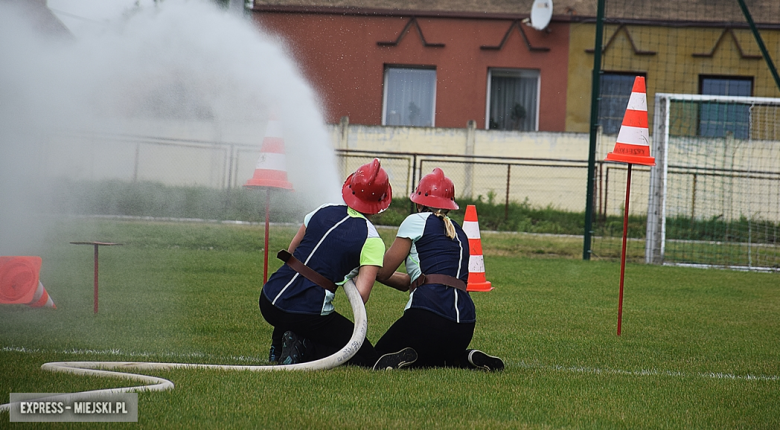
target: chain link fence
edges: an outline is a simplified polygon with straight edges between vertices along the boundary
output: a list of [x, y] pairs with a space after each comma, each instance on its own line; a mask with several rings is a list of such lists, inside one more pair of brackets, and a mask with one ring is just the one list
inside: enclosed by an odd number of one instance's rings
[[[455, 185], [456, 197], [482, 201], [497, 205], [505, 204], [505, 213], [508, 217], [510, 203], [515, 203], [535, 208], [546, 208], [569, 212], [584, 213], [585, 201], [585, 191], [582, 186], [587, 180], [587, 160], [580, 160], [451, 155], [416, 153], [384, 153], [369, 151], [357, 151], [337, 150], [341, 166], [345, 175], [374, 158], [381, 158], [383, 167], [387, 170], [394, 188], [394, 196], [399, 199], [401, 190], [408, 197], [421, 177], [437, 167], [442, 169]], [[611, 188], [613, 193], [617, 192], [616, 188], [619, 184], [610, 184], [609, 171], [614, 165], [598, 163], [599, 173], [599, 188], [596, 195], [604, 201], [599, 206], [599, 213], [617, 213], [620, 208], [615, 205], [608, 205], [606, 197]]]
[[171, 186], [200, 186], [218, 189], [235, 187], [240, 180], [251, 177], [259, 152], [259, 146], [207, 141], [138, 136], [62, 133], [44, 135], [35, 140], [39, 143], [28, 155], [37, 159], [30, 164], [41, 170], [41, 177], [61, 177], [76, 180], [117, 180], [133, 182], [158, 182]]
[[[246, 206], [257, 199], [253, 197], [240, 197], [242, 186], [253, 174], [260, 151], [260, 145], [133, 136], [58, 134], [40, 139], [41, 144], [27, 155], [36, 160], [39, 179], [55, 177], [95, 182], [114, 181], [130, 184], [139, 183], [182, 188], [193, 187], [211, 190], [210, 194], [226, 191], [224, 199], [232, 201], [238, 199]], [[439, 167], [454, 181], [457, 198], [470, 202], [480, 202], [504, 208], [504, 224], [495, 227], [528, 231], [528, 224], [512, 218], [518, 216], [511, 206], [540, 211], [546, 210], [569, 213], [584, 218], [587, 176], [587, 160], [485, 156], [473, 156], [427, 153], [336, 149], [335, 154], [337, 174], [342, 180], [360, 166], [378, 157], [388, 173], [397, 200], [404, 200], [411, 194], [422, 176]], [[626, 191], [626, 165], [597, 161], [594, 185], [594, 258], [614, 259], [619, 248]], [[634, 165], [630, 206], [629, 236], [632, 240], [629, 259], [643, 261], [650, 169]], [[701, 181], [701, 175], [687, 175], [691, 192], [691, 210], [701, 214], [704, 209], [693, 196], [698, 194], [697, 184]], [[584, 227], [573, 227], [569, 224], [566, 234], [581, 235]], [[273, 196], [289, 203], [295, 196]], [[218, 217], [236, 216], [226, 209]], [[318, 172], [313, 171], [310, 178], [318, 178]], [[299, 206], [310, 206], [298, 201]]]
[[[240, 188], [246, 180], [252, 177], [257, 159], [260, 154], [260, 145], [134, 136], [58, 134], [46, 137], [32, 155], [38, 158], [37, 167], [48, 176], [90, 181], [117, 180], [127, 182], [154, 182], [169, 186], [202, 187], [220, 190]], [[535, 208], [544, 208], [584, 214], [587, 173], [587, 160], [453, 155], [426, 153], [369, 151], [336, 149], [338, 176], [345, 178], [360, 166], [378, 157], [389, 176], [396, 199], [403, 199], [410, 195], [421, 177], [439, 166], [456, 186], [456, 197], [505, 206], [507, 215], [509, 205], [513, 203]], [[625, 165], [597, 162], [596, 200], [597, 226], [608, 235], [621, 235], [607, 219], [622, 216], [625, 191]], [[632, 182], [632, 213], [646, 212], [649, 171], [637, 167]]]

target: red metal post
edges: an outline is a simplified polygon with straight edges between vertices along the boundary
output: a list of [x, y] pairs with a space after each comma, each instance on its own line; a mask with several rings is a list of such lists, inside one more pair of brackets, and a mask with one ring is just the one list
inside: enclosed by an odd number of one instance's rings
[[123, 245], [119, 243], [102, 242], [94, 241], [88, 242], [70, 242], [71, 244], [84, 245], [92, 245], [94, 248], [94, 307], [94, 313], [97, 314], [98, 312], [98, 252], [99, 246], [106, 246]]
[[622, 311], [623, 297], [624, 281], [627, 239], [628, 220], [629, 208], [629, 202], [631, 183], [631, 178], [632, 164], [628, 164], [626, 192], [626, 197], [624, 211], [623, 236], [621, 262], [620, 282], [618, 316], [617, 329], [617, 335], [621, 336]]
[[267, 282], [268, 276], [268, 257], [269, 235], [269, 220], [270, 210], [269, 212], [270, 204], [270, 188], [266, 188], [265, 216], [264, 246], [264, 264], [263, 281], [263, 285]]
[[94, 243], [94, 313], [97, 314], [98, 312], [98, 251], [99, 245]]

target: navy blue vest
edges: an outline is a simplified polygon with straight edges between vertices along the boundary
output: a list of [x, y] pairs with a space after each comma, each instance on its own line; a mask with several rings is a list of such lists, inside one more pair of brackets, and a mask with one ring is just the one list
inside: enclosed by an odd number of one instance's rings
[[[293, 253], [296, 258], [318, 273], [337, 284], [343, 283], [349, 274], [359, 269], [362, 249], [373, 228], [368, 220], [355, 212], [349, 213], [346, 205], [328, 205], [319, 208], [310, 216], [303, 239]], [[285, 264], [269, 278], [261, 293], [278, 308], [288, 312], [308, 314], [325, 315], [333, 311], [331, 303], [333, 294], [302, 276]]]
[[[429, 212], [410, 214], [399, 229], [398, 236], [413, 239], [412, 251], [406, 261], [407, 272], [411, 275], [413, 281], [420, 274], [442, 274], [455, 277], [467, 283], [469, 270], [469, 249], [468, 238], [460, 226], [453, 221], [457, 237], [453, 239], [447, 238], [443, 220]], [[418, 308], [428, 310], [456, 322], [471, 323], [476, 322], [476, 314], [474, 304], [468, 293], [457, 289], [439, 284], [425, 284], [415, 289], [406, 308]]]

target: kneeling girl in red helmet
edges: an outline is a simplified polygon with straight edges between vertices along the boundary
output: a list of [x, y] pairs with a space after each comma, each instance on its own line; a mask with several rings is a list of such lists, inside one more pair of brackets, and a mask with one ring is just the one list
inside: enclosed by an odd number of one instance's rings
[[[392, 197], [392, 190], [386, 173], [377, 158], [362, 166], [346, 179], [341, 191], [345, 204], [325, 204], [306, 215], [303, 224], [292, 240], [288, 250], [280, 252], [279, 257], [286, 262], [269, 279], [262, 289], [259, 305], [262, 315], [274, 328], [269, 360], [281, 364], [293, 364], [321, 359], [335, 353], [349, 342], [354, 328], [353, 322], [335, 311], [332, 303], [336, 287], [353, 278], [364, 303], [368, 300], [377, 272], [382, 264], [385, 247], [375, 228], [366, 216], [379, 213], [389, 207]], [[373, 367], [380, 357], [366, 338], [360, 349], [346, 364]], [[383, 365], [399, 368], [416, 358], [415, 351], [408, 349], [381, 357]]]
[[[381, 354], [409, 347], [417, 351], [418, 359], [411, 367], [459, 367], [481, 369], [492, 371], [504, 370], [503, 361], [478, 350], [468, 349], [475, 328], [476, 314], [474, 303], [466, 289], [469, 270], [469, 245], [467, 236], [459, 225], [447, 216], [448, 211], [460, 208], [454, 200], [455, 192], [453, 183], [438, 167], [433, 172], [423, 177], [410, 198], [416, 205], [418, 212], [407, 217], [399, 227], [395, 240], [385, 255], [382, 268], [378, 272], [377, 281], [402, 291], [410, 291], [410, 297], [402, 317], [395, 322], [376, 344], [376, 351]], [[405, 261], [407, 273], [397, 272], [398, 267]]]

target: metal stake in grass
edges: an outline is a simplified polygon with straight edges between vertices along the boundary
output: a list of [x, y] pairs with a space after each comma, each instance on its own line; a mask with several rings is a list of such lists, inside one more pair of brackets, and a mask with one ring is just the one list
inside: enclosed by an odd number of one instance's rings
[[613, 152], [608, 153], [605, 161], [614, 161], [628, 164], [627, 173], [627, 179], [626, 198], [624, 208], [624, 215], [621, 262], [619, 300], [618, 309], [617, 336], [621, 336], [623, 298], [626, 252], [632, 164], [638, 164], [651, 166], [655, 164], [654, 158], [650, 156], [645, 80], [643, 76], [636, 76], [628, 104]]
[[[270, 214], [270, 201], [271, 187], [259, 187], [261, 188], [265, 188], [266, 193], [265, 202], [264, 244], [263, 271], [263, 285], [267, 282], [268, 276], [268, 258], [269, 236]], [[245, 185], [245, 187], [253, 187], [250, 185]]]
[[272, 188], [277, 189], [293, 191], [293, 185], [287, 181], [285, 154], [281, 126], [275, 115], [271, 115], [266, 128], [266, 132], [261, 148], [261, 153], [256, 165], [253, 177], [247, 181], [244, 187], [262, 189], [266, 189], [265, 211], [264, 254], [263, 284], [267, 283], [268, 265], [269, 224], [270, 212], [270, 193]]
[[624, 211], [623, 232], [622, 242], [621, 263], [619, 290], [618, 318], [617, 325], [617, 336], [621, 335], [622, 314], [623, 296], [624, 284], [625, 266], [627, 242], [628, 219], [630, 195], [631, 179], [632, 166], [629, 162], [627, 170], [626, 191], [626, 195]]
[[98, 250], [99, 246], [108, 246], [123, 245], [119, 243], [103, 242], [99, 242], [94, 241], [90, 242], [70, 242], [71, 244], [84, 245], [94, 245], [94, 314], [98, 314]]

